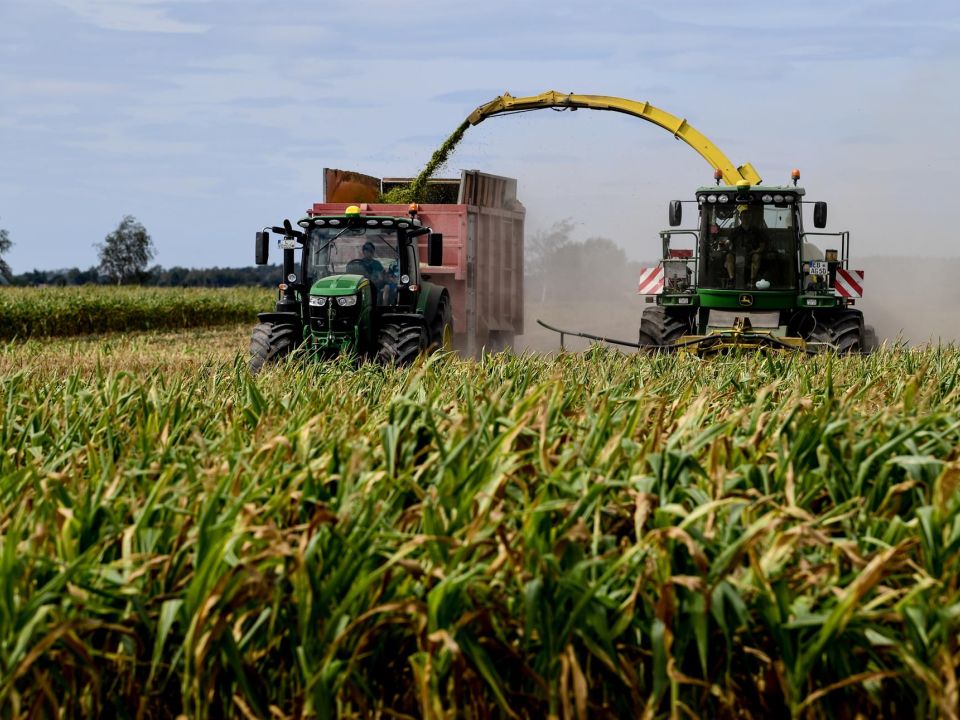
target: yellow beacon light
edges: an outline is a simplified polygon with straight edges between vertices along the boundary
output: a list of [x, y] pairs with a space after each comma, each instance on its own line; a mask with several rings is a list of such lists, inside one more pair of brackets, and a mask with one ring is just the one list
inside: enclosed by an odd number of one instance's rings
[[360, 210], [359, 206], [355, 205], [351, 205], [345, 209], [344, 214], [348, 216], [360, 216]]

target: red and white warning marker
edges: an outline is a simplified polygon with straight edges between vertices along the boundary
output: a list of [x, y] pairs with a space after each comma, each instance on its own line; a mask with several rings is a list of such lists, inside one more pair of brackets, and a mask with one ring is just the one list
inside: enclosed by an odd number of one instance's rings
[[848, 298], [863, 298], [864, 276], [864, 271], [860, 270], [848, 270], [838, 267], [836, 272], [835, 289], [840, 296]]
[[659, 265], [652, 268], [642, 268], [638, 285], [638, 294], [652, 295], [662, 294], [664, 287], [664, 268]]

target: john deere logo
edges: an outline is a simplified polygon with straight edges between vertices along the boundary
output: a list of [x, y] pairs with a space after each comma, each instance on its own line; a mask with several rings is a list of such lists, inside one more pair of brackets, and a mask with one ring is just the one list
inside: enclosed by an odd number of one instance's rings
[[752, 306], [753, 302], [753, 296], [748, 294], [741, 294], [739, 297], [739, 302], [741, 306]]

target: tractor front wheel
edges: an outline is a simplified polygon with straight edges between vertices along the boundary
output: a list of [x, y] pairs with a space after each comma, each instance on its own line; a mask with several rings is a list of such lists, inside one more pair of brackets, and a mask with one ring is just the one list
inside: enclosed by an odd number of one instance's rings
[[427, 342], [423, 329], [417, 325], [386, 324], [380, 330], [378, 340], [378, 351], [376, 357], [378, 363], [390, 366], [406, 366], [412, 364], [420, 354], [427, 350]]
[[288, 355], [296, 348], [298, 343], [297, 328], [292, 325], [265, 323], [260, 323], [253, 329], [250, 345], [250, 367], [251, 373], [256, 374], [268, 364], [275, 364]]

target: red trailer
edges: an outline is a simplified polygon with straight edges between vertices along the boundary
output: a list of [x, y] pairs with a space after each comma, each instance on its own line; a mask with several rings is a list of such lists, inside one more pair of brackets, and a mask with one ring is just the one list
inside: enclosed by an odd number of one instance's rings
[[[525, 209], [516, 196], [517, 180], [474, 171], [463, 171], [460, 179], [431, 180], [428, 186], [428, 199], [440, 201], [419, 204], [419, 218], [422, 223], [443, 234], [443, 265], [438, 267], [421, 266], [425, 278], [446, 287], [451, 296], [454, 316], [455, 346], [464, 355], [475, 356], [484, 348], [494, 351], [512, 346], [514, 336], [523, 333], [523, 240]], [[410, 184], [410, 179], [380, 179], [347, 171], [326, 169], [324, 179], [324, 202], [314, 204], [308, 213], [318, 215], [340, 214], [349, 204], [358, 204], [363, 214], [402, 216], [408, 212], [408, 205], [375, 203], [381, 193], [399, 184]], [[421, 241], [420, 256], [426, 259], [426, 236]]]

